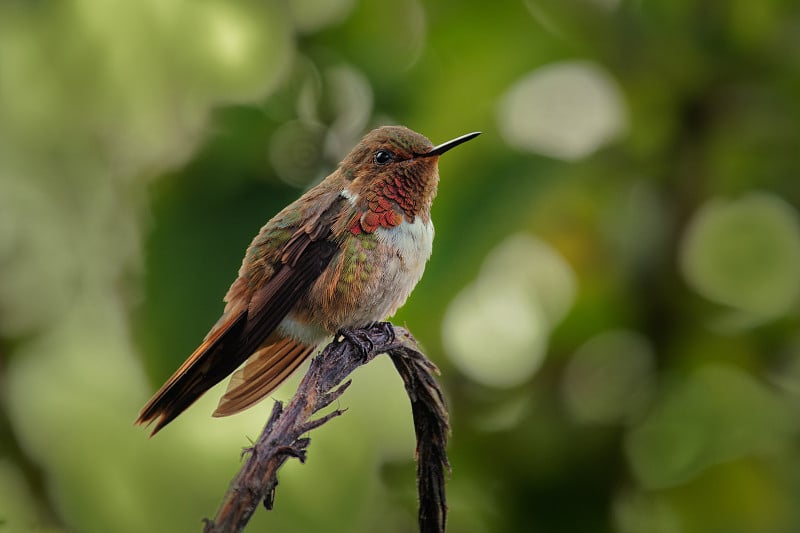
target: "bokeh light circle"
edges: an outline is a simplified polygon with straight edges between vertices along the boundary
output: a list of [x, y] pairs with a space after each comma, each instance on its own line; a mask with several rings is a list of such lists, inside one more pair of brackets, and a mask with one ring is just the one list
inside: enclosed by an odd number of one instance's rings
[[773, 317], [785, 313], [797, 303], [800, 292], [800, 225], [797, 212], [792, 206], [773, 194], [754, 192], [735, 200], [712, 199], [696, 212], [685, 233], [680, 250], [680, 264], [686, 282], [699, 293], [710, 300], [756, 316]]
[[463, 289], [451, 303], [444, 318], [442, 336], [449, 357], [460, 370], [477, 382], [493, 387], [511, 387], [522, 383], [531, 377], [540, 365], [544, 357], [551, 328], [563, 318], [573, 301], [575, 290], [574, 274], [567, 263], [551, 248], [543, 242], [524, 234], [510, 236], [489, 253], [478, 278]]
[[627, 113], [622, 92], [609, 73], [599, 65], [583, 61], [573, 61], [553, 64], [536, 69], [515, 83], [502, 98], [497, 112], [500, 131], [506, 141], [518, 149], [566, 160], [576, 160], [588, 155], [622, 135], [627, 130]]

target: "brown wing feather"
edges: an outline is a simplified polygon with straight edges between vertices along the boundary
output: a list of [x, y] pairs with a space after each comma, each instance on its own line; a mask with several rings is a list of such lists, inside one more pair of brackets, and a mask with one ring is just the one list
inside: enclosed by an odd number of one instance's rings
[[152, 434], [157, 432], [184, 410], [209, 388], [223, 379], [239, 365], [229, 368], [231, 362], [226, 358], [227, 353], [225, 339], [229, 337], [238, 337], [243, 329], [245, 323], [246, 313], [244, 310], [231, 316], [214, 328], [204, 341], [154, 395], [142, 409], [136, 423], [145, 424], [159, 418]]
[[243, 368], [236, 371], [232, 377], [227, 391], [220, 401], [218, 406], [212, 416], [219, 417], [235, 414], [255, 404], [264, 398], [282, 383], [314, 350], [316, 346], [310, 346], [289, 338], [282, 338], [263, 347], [250, 357]]
[[[279, 253], [273, 276], [254, 290], [237, 292], [235, 300], [229, 303], [229, 318], [213, 329], [206, 339], [168, 380], [143, 408], [136, 423], [147, 424], [157, 420], [153, 435], [187, 408], [203, 394], [231, 373], [258, 350], [323, 271], [337, 251], [338, 246], [331, 236], [331, 227], [340, 209], [343, 198], [333, 199], [326, 210], [321, 210], [299, 227]], [[248, 286], [241, 277], [233, 284], [239, 288]]]

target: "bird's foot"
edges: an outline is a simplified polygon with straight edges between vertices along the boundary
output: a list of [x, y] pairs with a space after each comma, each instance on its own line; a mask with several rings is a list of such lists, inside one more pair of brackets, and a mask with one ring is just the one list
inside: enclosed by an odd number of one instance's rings
[[374, 327], [380, 328], [381, 334], [385, 339], [384, 343], [389, 344], [394, 343], [396, 339], [395, 329], [392, 323], [387, 321], [379, 322]]
[[343, 337], [352, 345], [358, 349], [363, 359], [367, 358], [374, 348], [374, 344], [363, 329], [343, 328], [339, 330], [339, 335]]

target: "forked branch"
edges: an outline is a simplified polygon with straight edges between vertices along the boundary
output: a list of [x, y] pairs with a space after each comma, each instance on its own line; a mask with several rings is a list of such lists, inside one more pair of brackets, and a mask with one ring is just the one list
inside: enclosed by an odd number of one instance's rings
[[229, 533], [242, 532], [260, 502], [270, 511], [274, 501], [278, 470], [288, 458], [293, 457], [304, 463], [310, 440], [305, 434], [344, 412], [338, 409], [316, 419], [310, 418], [340, 397], [351, 382], [343, 382], [353, 371], [383, 353], [389, 355], [403, 380], [410, 400], [417, 439], [417, 479], [419, 499], [419, 527], [421, 533], [444, 533], [447, 513], [444, 484], [449, 465], [445, 450], [449, 433], [449, 420], [442, 392], [434, 378], [439, 369], [419, 351], [416, 341], [406, 329], [384, 322], [363, 329], [349, 330], [326, 346], [313, 360], [297, 391], [284, 410], [282, 402], [276, 402], [264, 430], [254, 446], [244, 451], [247, 459], [228, 489], [215, 519], [205, 521], [204, 533]]

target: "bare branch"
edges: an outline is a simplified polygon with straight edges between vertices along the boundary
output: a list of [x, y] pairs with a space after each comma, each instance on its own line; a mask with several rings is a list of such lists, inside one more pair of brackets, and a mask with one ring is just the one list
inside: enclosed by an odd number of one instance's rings
[[383, 353], [388, 354], [402, 378], [411, 403], [417, 441], [417, 475], [420, 504], [419, 525], [421, 533], [441, 533], [445, 530], [447, 510], [444, 485], [449, 466], [445, 450], [450, 428], [443, 395], [433, 375], [439, 369], [419, 351], [415, 340], [408, 331], [384, 321], [366, 328], [342, 332], [341, 338], [331, 342], [313, 360], [297, 391], [284, 410], [281, 402], [276, 402], [264, 430], [255, 445], [245, 451], [247, 459], [230, 486], [214, 520], [205, 519], [204, 533], [231, 533], [243, 531], [261, 500], [269, 511], [273, 507], [278, 470], [288, 458], [294, 457], [304, 462], [310, 440], [301, 436], [345, 412], [338, 409], [316, 419], [311, 417], [340, 397], [351, 382], [341, 383], [356, 369]]

